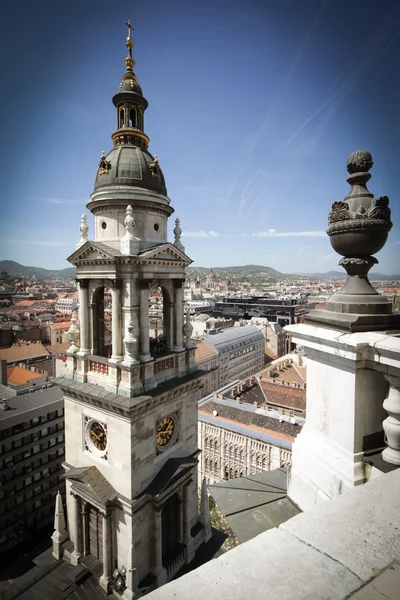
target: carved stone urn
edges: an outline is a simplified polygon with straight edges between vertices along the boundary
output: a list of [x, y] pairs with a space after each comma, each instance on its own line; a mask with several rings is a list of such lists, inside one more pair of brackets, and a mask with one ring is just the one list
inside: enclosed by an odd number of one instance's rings
[[314, 310], [309, 313], [306, 321], [349, 331], [368, 331], [400, 328], [400, 314], [392, 314], [392, 303], [374, 289], [368, 279], [368, 273], [371, 267], [379, 262], [373, 255], [381, 250], [385, 244], [392, 225], [390, 215], [389, 200], [387, 196], [376, 198], [368, 191], [367, 184], [371, 177], [369, 171], [373, 165], [371, 153], [363, 150], [358, 150], [351, 154], [347, 162], [347, 169], [349, 173], [347, 180], [351, 187], [349, 194], [341, 201], [333, 203], [331, 212], [329, 213], [327, 233], [330, 237], [331, 245], [337, 253], [343, 256], [339, 263], [347, 272], [347, 279], [340, 291], [329, 298], [324, 311]]

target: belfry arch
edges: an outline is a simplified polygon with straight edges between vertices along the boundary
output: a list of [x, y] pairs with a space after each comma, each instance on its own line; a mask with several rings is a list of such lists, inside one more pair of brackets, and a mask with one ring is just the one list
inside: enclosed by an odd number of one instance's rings
[[174, 321], [173, 309], [174, 305], [171, 299], [171, 291], [168, 283], [155, 282], [149, 289], [149, 314], [150, 354], [154, 359], [173, 350], [174, 338], [172, 326]]

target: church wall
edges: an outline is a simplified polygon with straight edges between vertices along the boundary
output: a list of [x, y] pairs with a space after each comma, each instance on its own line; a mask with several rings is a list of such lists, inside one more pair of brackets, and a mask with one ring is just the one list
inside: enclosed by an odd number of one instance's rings
[[[65, 447], [65, 454], [66, 462], [76, 467], [92, 465], [96, 466], [118, 492], [125, 496], [129, 497], [131, 492], [130, 423], [122, 418], [97, 410], [90, 406], [82, 404], [65, 396], [65, 430], [66, 434]], [[108, 434], [108, 457], [107, 461], [86, 450], [85, 449], [85, 425], [84, 420], [85, 416], [96, 419], [103, 423], [107, 424]]]
[[135, 548], [135, 552], [137, 575], [139, 581], [145, 577], [153, 568], [153, 509], [151, 503], [145, 505], [142, 509], [133, 515], [133, 525], [132, 538]]
[[[124, 220], [126, 216], [126, 208], [128, 204], [124, 202], [119, 210], [115, 209], [105, 208], [98, 212], [95, 217], [95, 241], [104, 242], [118, 249], [120, 241], [124, 236], [126, 232], [124, 224]], [[167, 242], [167, 217], [159, 211], [138, 209], [132, 200], [133, 215], [135, 222], [134, 235], [142, 241], [154, 243]]]

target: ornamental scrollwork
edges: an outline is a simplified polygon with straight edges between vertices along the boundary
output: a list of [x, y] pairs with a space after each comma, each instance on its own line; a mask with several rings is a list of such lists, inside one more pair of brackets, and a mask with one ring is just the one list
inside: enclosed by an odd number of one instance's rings
[[[328, 219], [329, 225], [339, 224], [339, 222], [356, 220], [357, 221], [368, 221], [370, 226], [375, 224], [377, 226], [379, 221], [384, 223], [391, 228], [392, 224], [390, 220], [391, 212], [389, 205], [389, 199], [386, 195], [382, 197], [373, 199], [370, 209], [363, 206], [359, 206], [356, 211], [350, 210], [349, 203], [341, 201], [332, 203], [332, 210], [329, 214]], [[348, 227], [343, 223], [343, 228], [355, 228], [351, 226]]]

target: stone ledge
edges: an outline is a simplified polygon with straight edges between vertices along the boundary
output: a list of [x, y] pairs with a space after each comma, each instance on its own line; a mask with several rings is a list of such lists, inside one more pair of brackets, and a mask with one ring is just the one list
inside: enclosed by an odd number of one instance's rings
[[346, 567], [365, 583], [395, 560], [400, 560], [400, 511], [398, 510], [400, 494], [400, 469], [372, 480], [366, 484], [357, 488], [334, 501], [325, 503], [316, 510], [301, 514], [283, 524], [281, 528], [317, 550], [331, 557]]
[[278, 529], [273, 529], [237, 547], [221, 557], [213, 560], [194, 571], [160, 588], [148, 595], [152, 600], [173, 598], [194, 600], [219, 599], [239, 600], [260, 598], [286, 600], [300, 599], [305, 600], [339, 600], [346, 597], [361, 586], [362, 582], [347, 569], [335, 561], [301, 542], [289, 534]]
[[199, 600], [226, 599], [232, 600], [261, 598], [287, 600], [297, 599], [310, 600], [345, 600], [396, 560], [400, 560], [400, 514], [397, 508], [400, 495], [400, 469], [373, 480], [334, 501], [327, 502], [313, 511], [299, 515], [288, 521], [278, 529], [270, 530], [241, 545], [215, 560], [151, 593], [148, 597], [154, 600], [184, 599]]

